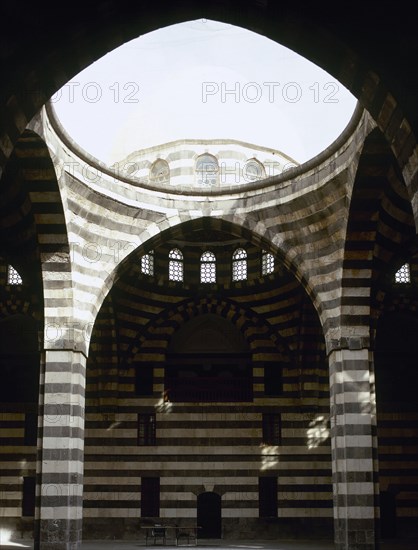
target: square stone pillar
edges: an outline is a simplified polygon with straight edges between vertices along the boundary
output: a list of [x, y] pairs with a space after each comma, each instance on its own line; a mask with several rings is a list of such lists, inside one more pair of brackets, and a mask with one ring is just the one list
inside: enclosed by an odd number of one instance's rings
[[379, 523], [377, 442], [374, 379], [371, 357], [371, 352], [367, 349], [340, 349], [330, 351], [329, 359], [330, 371], [331, 434], [335, 541], [337, 550], [376, 550], [378, 546]]
[[81, 541], [84, 440], [85, 378], [86, 356], [82, 353], [69, 350], [47, 350], [41, 368], [39, 430], [38, 441], [37, 474], [35, 525], [35, 550], [78, 550]]

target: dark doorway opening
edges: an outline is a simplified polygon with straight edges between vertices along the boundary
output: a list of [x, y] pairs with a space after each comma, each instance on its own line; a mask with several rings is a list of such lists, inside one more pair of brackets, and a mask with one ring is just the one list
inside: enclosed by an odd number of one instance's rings
[[197, 496], [197, 513], [198, 537], [210, 539], [221, 538], [222, 530], [221, 507], [221, 496], [212, 492], [205, 492]]
[[381, 538], [395, 538], [397, 534], [396, 523], [396, 495], [389, 491], [384, 491], [380, 493], [380, 509], [381, 531]]

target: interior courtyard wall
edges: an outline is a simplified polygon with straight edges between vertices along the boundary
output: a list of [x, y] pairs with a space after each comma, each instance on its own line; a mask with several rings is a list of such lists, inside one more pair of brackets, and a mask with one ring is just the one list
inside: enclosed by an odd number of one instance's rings
[[[362, 73], [357, 74], [355, 68], [357, 63], [352, 63], [352, 57], [343, 55], [339, 58], [344, 60], [341, 69], [345, 82], [351, 83], [350, 87], [357, 92], [378, 122], [395, 151], [401, 168], [404, 168], [405, 178], [410, 188], [416, 218], [417, 209], [416, 196], [416, 170], [417, 166], [416, 159], [411, 153], [415, 146], [415, 140], [411, 132], [411, 128], [407, 120], [405, 120], [402, 112], [403, 106], [392, 94], [388, 94], [382, 81], [375, 73], [369, 72], [366, 79]], [[32, 111], [32, 115], [39, 106], [43, 100], [41, 95], [41, 100], [29, 102], [29, 109], [20, 109], [19, 104], [19, 92], [14, 99], [8, 103], [7, 108], [11, 115], [7, 123], [8, 128], [5, 132], [5, 138], [2, 142], [4, 161], [12, 149], [12, 145], [18, 134], [24, 128], [29, 117], [25, 113]], [[52, 85], [45, 85], [48, 93], [44, 94], [43, 99], [49, 97], [54, 90], [54, 86], [58, 86], [58, 80]], [[71, 71], [64, 75], [60, 67], [62, 83], [66, 82], [71, 76]], [[113, 22], [108, 12], [104, 9], [102, 18], [105, 12]], [[80, 38], [77, 34], [77, 45]], [[58, 62], [56, 66], [63, 67]], [[112, 48], [115, 43], [111, 40]], [[91, 57], [87, 56], [89, 63]], [[25, 90], [24, 84], [22, 84], [23, 90]]]

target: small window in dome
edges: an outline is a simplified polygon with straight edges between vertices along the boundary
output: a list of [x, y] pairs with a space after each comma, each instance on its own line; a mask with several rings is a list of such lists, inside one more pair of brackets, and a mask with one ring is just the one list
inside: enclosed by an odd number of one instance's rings
[[404, 263], [406, 264], [402, 265], [395, 275], [395, 282], [398, 283], [404, 284], [405, 283], [409, 283], [411, 282], [410, 275], [410, 268], [409, 263]]
[[8, 268], [7, 283], [10, 285], [22, 285], [23, 283], [21, 276], [13, 266], [9, 265]]
[[247, 252], [242, 248], [237, 248], [233, 254], [232, 259], [232, 281], [238, 281], [247, 280]]
[[261, 270], [262, 276], [265, 276], [274, 272], [274, 256], [270, 253], [266, 252], [268, 251], [263, 250], [262, 253], [262, 261]]
[[259, 180], [266, 178], [266, 172], [264, 167], [262, 163], [257, 160], [253, 158], [248, 160], [244, 167], [243, 171], [243, 175], [245, 182], [251, 182]]
[[170, 178], [170, 171], [168, 163], [162, 159], [157, 159], [152, 165], [150, 169], [150, 181], [154, 183], [168, 183]]
[[201, 283], [216, 283], [216, 258], [214, 254], [210, 251], [206, 251], [201, 255], [200, 262], [200, 279]]
[[198, 157], [196, 161], [196, 169], [195, 167], [197, 182], [198, 184], [205, 187], [210, 187], [216, 185], [218, 181], [218, 177], [219, 167], [217, 159], [213, 155], [207, 154], [203, 154]]
[[177, 248], [173, 248], [169, 253], [169, 281], [183, 281], [183, 253]]
[[152, 250], [148, 252], [148, 253], [141, 257], [141, 273], [145, 274], [146, 275], [153, 276], [154, 274], [154, 251]]

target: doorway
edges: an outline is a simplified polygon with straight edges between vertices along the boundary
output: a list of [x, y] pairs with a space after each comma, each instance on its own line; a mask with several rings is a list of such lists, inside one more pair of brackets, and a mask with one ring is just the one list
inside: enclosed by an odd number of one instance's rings
[[197, 496], [197, 525], [200, 527], [198, 531], [198, 538], [218, 539], [221, 538], [222, 529], [221, 508], [221, 496], [213, 492], [205, 492]]
[[387, 491], [382, 491], [380, 494], [380, 509], [381, 531], [381, 537], [385, 539], [390, 538], [395, 538], [397, 534], [396, 521], [396, 496], [394, 493]]

